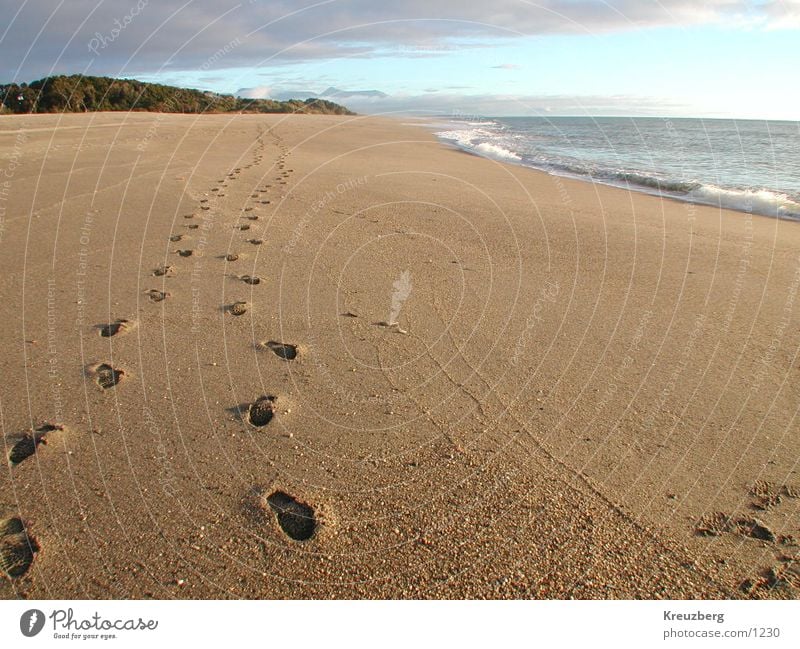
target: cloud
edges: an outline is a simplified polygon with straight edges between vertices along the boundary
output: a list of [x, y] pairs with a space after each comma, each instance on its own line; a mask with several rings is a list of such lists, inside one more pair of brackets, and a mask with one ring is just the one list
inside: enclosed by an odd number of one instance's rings
[[518, 64], [505, 63], [507, 64], [503, 64], [492, 66], [493, 69], [514, 70], [521, 69], [521, 66]]
[[457, 48], [486, 46], [486, 39], [511, 39], [523, 36], [558, 33], [589, 34], [667, 26], [709, 24], [771, 27], [797, 24], [800, 10], [797, 1], [723, 0], [663, 0], [654, 3], [637, 0], [537, 0], [536, 4], [519, 0], [495, 0], [490, 3], [465, 3], [461, 0], [406, 0], [402, 3], [379, 3], [372, 0], [338, 0], [334, 2], [314, 2], [310, 0], [125, 0], [72, 0], [60, 3], [0, 0], [0, 10], [7, 18], [7, 29], [0, 33], [0, 75], [6, 80], [28, 80], [54, 72], [80, 72], [126, 76], [173, 71], [215, 71], [248, 66], [273, 66], [300, 61], [353, 57], [401, 56], [405, 57], [438, 56]]
[[379, 90], [344, 90], [334, 87], [329, 87], [321, 92], [308, 90], [302, 87], [284, 88], [274, 88], [270, 86], [258, 86], [256, 87], [238, 89], [235, 94], [240, 97], [254, 99], [260, 99], [269, 98], [283, 101], [291, 99], [324, 98], [339, 102], [351, 99], [370, 100], [381, 100], [389, 96]]
[[266, 99], [271, 98], [271, 87], [267, 86], [256, 86], [258, 87], [246, 88], [241, 88], [234, 93], [240, 97], [248, 99]]

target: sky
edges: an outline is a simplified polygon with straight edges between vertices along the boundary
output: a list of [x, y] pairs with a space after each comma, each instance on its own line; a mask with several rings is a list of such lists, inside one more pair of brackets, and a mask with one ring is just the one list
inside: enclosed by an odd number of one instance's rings
[[403, 2], [355, 0], [0, 0], [0, 83], [31, 81], [52, 74], [74, 73], [125, 77], [247, 96], [277, 98], [324, 96], [362, 113], [481, 116], [526, 115], [641, 115], [723, 117], [800, 120], [800, 0], [538, 0], [493, 0], [483, 3], [449, 0], [407, 0]]

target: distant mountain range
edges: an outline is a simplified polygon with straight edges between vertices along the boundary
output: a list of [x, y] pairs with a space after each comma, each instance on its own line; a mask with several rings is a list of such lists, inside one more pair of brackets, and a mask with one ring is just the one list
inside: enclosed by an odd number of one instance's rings
[[307, 90], [301, 91], [291, 91], [274, 93], [276, 94], [272, 97], [276, 100], [287, 100], [293, 97], [317, 98], [343, 100], [349, 98], [374, 98], [378, 99], [387, 97], [387, 94], [377, 90], [344, 90], [334, 87], [329, 87], [321, 93]]
[[225, 113], [234, 112], [327, 114], [350, 115], [354, 114], [343, 106], [310, 93], [306, 99], [248, 99], [234, 96], [125, 79], [76, 75], [62, 75], [44, 78], [30, 83], [0, 85], [0, 113], [40, 113], [108, 111], [144, 111], [178, 113]]

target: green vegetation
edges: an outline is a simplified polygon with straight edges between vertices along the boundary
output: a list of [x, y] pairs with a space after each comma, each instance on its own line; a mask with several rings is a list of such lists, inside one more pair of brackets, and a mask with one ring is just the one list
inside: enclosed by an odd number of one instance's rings
[[348, 115], [354, 114], [344, 107], [333, 102], [312, 98], [301, 100], [277, 101], [266, 99], [245, 99], [232, 96], [143, 82], [135, 80], [72, 75], [48, 77], [28, 84], [12, 84], [0, 85], [0, 113], [37, 113], [115, 111], [144, 111], [178, 113], [221, 113], [238, 112], [261, 113], [302, 113]]

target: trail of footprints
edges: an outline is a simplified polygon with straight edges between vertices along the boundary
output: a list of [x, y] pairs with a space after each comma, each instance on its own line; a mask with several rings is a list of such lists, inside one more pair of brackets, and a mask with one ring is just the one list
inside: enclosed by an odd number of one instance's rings
[[[0, 574], [16, 580], [28, 572], [41, 548], [21, 517], [0, 518]], [[279, 529], [291, 540], [306, 541], [313, 537], [319, 525], [313, 507], [282, 491], [276, 491], [261, 499], [261, 509], [273, 515]], [[47, 423], [12, 440], [7, 459], [13, 469], [38, 453], [41, 446], [47, 445], [48, 436], [64, 429], [62, 425]], [[238, 180], [241, 173], [262, 163], [265, 145], [262, 133], [258, 138], [253, 157], [249, 164], [233, 169], [210, 190], [210, 196], [199, 199], [200, 211], [211, 210], [215, 201], [226, 196], [224, 191], [231, 182]], [[126, 377], [126, 371], [113, 366], [108, 362], [99, 362], [85, 368], [85, 375], [102, 391], [115, 390]], [[276, 396], [264, 395], [248, 405], [242, 418], [247, 424], [259, 429], [268, 426], [276, 416], [275, 406]], [[256, 188], [250, 195], [253, 204], [244, 206], [241, 217], [250, 222], [258, 221], [257, 207], [271, 203], [265, 196], [272, 188], [271, 183]], [[94, 326], [101, 338], [113, 338], [130, 332], [136, 325], [134, 321], [119, 319]], [[298, 346], [273, 340], [258, 345], [259, 349], [270, 351], [286, 362], [298, 358]], [[273, 134], [280, 152], [276, 165], [279, 173], [274, 180], [279, 184], [286, 184], [292, 169], [284, 169], [289, 150], [278, 137]], [[153, 269], [150, 275], [165, 280], [175, 276], [178, 272], [173, 265], [165, 263]], [[145, 291], [146, 298], [152, 303], [161, 303], [172, 295], [161, 288], [150, 288]], [[238, 300], [224, 309], [235, 318], [248, 312], [248, 301]], [[264, 280], [257, 276], [245, 274], [236, 277], [249, 286], [259, 286]], [[178, 258], [190, 258], [195, 250], [185, 245], [174, 250]], [[221, 257], [227, 264], [239, 260], [238, 252], [229, 252]], [[187, 235], [176, 233], [169, 236], [170, 243], [183, 243]], [[258, 246], [264, 243], [263, 239], [250, 236], [242, 241]], [[251, 223], [243, 223], [238, 226], [240, 232], [250, 232]], [[186, 223], [186, 229], [192, 231], [201, 227], [196, 223]], [[192, 213], [183, 215], [190, 222], [196, 215]]]
[[[796, 598], [800, 595], [800, 555], [797, 549], [800, 545], [798, 539], [792, 535], [778, 533], [766, 522], [760, 518], [751, 514], [729, 514], [721, 512], [713, 512], [702, 517], [696, 524], [696, 533], [701, 536], [718, 537], [731, 534], [758, 541], [775, 551], [776, 564], [763, 569], [760, 573], [741, 582], [738, 588], [748, 596], [756, 596], [766, 591], [774, 591], [781, 595]], [[787, 499], [800, 499], [800, 486], [786, 484], [777, 485], [761, 480], [750, 487], [748, 493], [752, 499], [749, 507], [763, 516], [773, 512], [777, 514]]]
[[[269, 494], [259, 493], [254, 504], [263, 518], [271, 516], [283, 534], [293, 541], [302, 542], [313, 539], [321, 523], [313, 507], [282, 490], [276, 490]], [[28, 572], [40, 548], [24, 521], [16, 516], [0, 520], [0, 571], [13, 579], [20, 577]], [[703, 517], [696, 525], [698, 535], [713, 536], [736, 534], [777, 546], [797, 547], [797, 543], [793, 537], [778, 535], [756, 517], [744, 515], [729, 515], [717, 512]], [[760, 575], [741, 583], [741, 589], [750, 595], [764, 589], [783, 588], [795, 594], [800, 587], [800, 557], [782, 554], [778, 565], [768, 568]], [[64, 429], [61, 425], [46, 424], [19, 437], [8, 453], [8, 463], [14, 468], [36, 454], [41, 445], [47, 445], [47, 436]], [[764, 511], [780, 506], [784, 498], [798, 498], [800, 489], [785, 485], [778, 487], [762, 482], [753, 486], [750, 493], [754, 497], [753, 508]], [[201, 212], [211, 210], [215, 201], [226, 196], [224, 190], [245, 171], [263, 162], [264, 140], [259, 135], [252, 162], [242, 167], [234, 168], [210, 190], [210, 197], [198, 199]], [[276, 396], [264, 394], [245, 407], [241, 419], [258, 430], [270, 425], [276, 417]], [[116, 388], [125, 377], [125, 371], [104, 362], [88, 367], [86, 373], [102, 391]], [[300, 351], [297, 345], [273, 340], [257, 344], [259, 350], [268, 351], [287, 362], [297, 360]], [[256, 206], [271, 204], [264, 196], [273, 186], [267, 184], [249, 194], [255, 205], [244, 206], [241, 218], [257, 222]], [[97, 326], [99, 336], [110, 338], [128, 332], [136, 324], [124, 318]], [[293, 170], [285, 168], [289, 150], [278, 137], [273, 135], [280, 150], [274, 182], [284, 186]], [[234, 318], [248, 313], [249, 303], [239, 299], [224, 308]], [[152, 287], [144, 293], [151, 302], [159, 303], [170, 297], [171, 293]], [[152, 270], [152, 276], [168, 279], [177, 273], [172, 265], [164, 264]], [[242, 275], [237, 278], [249, 286], [258, 286], [263, 280], [256, 276]], [[219, 257], [227, 263], [234, 263], [240, 258], [238, 252], [229, 252]], [[179, 258], [187, 258], [193, 255], [193, 248], [182, 247], [175, 250]], [[185, 235], [176, 233], [168, 237], [171, 243], [183, 242]], [[263, 240], [255, 236], [243, 240], [253, 245], [263, 245]], [[242, 232], [250, 232], [251, 224], [243, 223], [236, 227]], [[200, 226], [189, 222], [186, 229], [195, 230]], [[184, 215], [188, 221], [195, 217], [194, 213]], [[358, 317], [349, 311], [343, 316]]]

